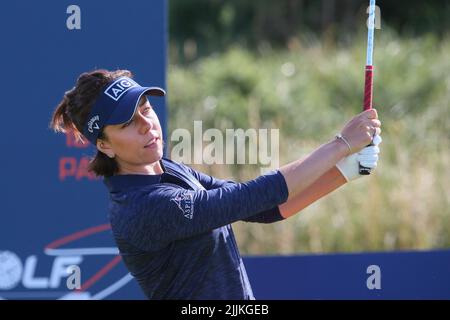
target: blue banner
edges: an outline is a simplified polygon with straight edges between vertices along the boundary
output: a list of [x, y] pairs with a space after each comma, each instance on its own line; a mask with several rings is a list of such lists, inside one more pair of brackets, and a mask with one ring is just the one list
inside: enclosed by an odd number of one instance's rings
[[[107, 191], [102, 182], [87, 171], [89, 158], [94, 155], [94, 147], [76, 142], [72, 136], [53, 133], [48, 127], [52, 113], [66, 91], [71, 89], [82, 72], [103, 68], [112, 70], [127, 69], [134, 73], [136, 81], [144, 85], [166, 87], [165, 73], [166, 65], [166, 5], [164, 0], [138, 1], [96, 0], [59, 1], [43, 0], [20, 0], [3, 2], [0, 11], [0, 24], [2, 32], [0, 58], [3, 75], [0, 79], [3, 117], [0, 165], [4, 171], [1, 184], [0, 219], [0, 297], [5, 299], [16, 298], [49, 299], [72, 298], [134, 298], [143, 296], [121, 262], [113, 242], [107, 219]], [[67, 286], [68, 273], [66, 269], [72, 265], [79, 265], [81, 273], [81, 290], [69, 290]], [[163, 97], [152, 102], [166, 132], [166, 106]]]
[[249, 257], [244, 260], [256, 299], [353, 299], [365, 299], [369, 300], [380, 299], [450, 299], [450, 251], [421, 251], [347, 254], [324, 254], [277, 257]]

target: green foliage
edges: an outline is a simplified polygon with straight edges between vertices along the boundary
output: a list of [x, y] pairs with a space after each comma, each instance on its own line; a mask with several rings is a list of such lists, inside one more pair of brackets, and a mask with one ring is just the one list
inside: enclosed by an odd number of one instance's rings
[[[302, 213], [284, 222], [266, 226], [239, 223], [236, 227], [244, 253], [290, 253], [297, 252], [381, 250], [450, 247], [450, 184], [449, 180], [450, 146], [450, 62], [450, 40], [440, 41], [432, 36], [403, 40], [384, 29], [377, 37], [375, 56], [375, 79], [374, 100], [383, 124], [383, 139], [381, 159], [375, 174], [344, 187], [306, 209]], [[332, 137], [352, 115], [361, 111], [365, 57], [365, 34], [361, 33], [350, 47], [326, 47], [320, 43], [299, 44], [290, 50], [262, 50], [256, 53], [237, 47], [199, 60], [188, 66], [172, 64], [169, 70], [169, 131], [179, 128], [192, 129], [194, 120], [204, 120], [204, 128], [280, 128], [280, 165], [301, 157]], [[231, 172], [222, 166], [204, 166], [199, 169], [223, 178], [250, 179], [258, 175], [257, 168], [240, 165]]]
[[[198, 56], [203, 56], [214, 52], [226, 50], [237, 44], [250, 49], [257, 49], [261, 44], [268, 43], [276, 48], [285, 47], [294, 38], [309, 33], [335, 43], [349, 43], [355, 33], [365, 22], [367, 18], [366, 10], [369, 0], [363, 0], [228, 0], [169, 0], [169, 23], [170, 39], [173, 47], [172, 54], [177, 61], [190, 62]], [[450, 2], [441, 0], [428, 0], [388, 1], [378, 0], [377, 4], [381, 10], [382, 29], [388, 25], [402, 34], [415, 36], [429, 33], [444, 36], [450, 27]], [[186, 52], [186, 45], [190, 48]]]

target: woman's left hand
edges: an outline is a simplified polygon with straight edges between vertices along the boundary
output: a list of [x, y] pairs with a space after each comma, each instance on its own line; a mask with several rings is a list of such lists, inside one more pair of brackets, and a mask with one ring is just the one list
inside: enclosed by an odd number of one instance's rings
[[364, 148], [359, 152], [346, 157], [339, 161], [336, 166], [340, 171], [344, 177], [348, 182], [364, 176], [359, 174], [359, 166], [360, 164], [364, 167], [372, 169], [372, 170], [376, 168], [379, 157], [378, 156], [380, 150], [378, 145], [382, 142], [381, 136], [376, 135], [372, 141], [372, 145]]

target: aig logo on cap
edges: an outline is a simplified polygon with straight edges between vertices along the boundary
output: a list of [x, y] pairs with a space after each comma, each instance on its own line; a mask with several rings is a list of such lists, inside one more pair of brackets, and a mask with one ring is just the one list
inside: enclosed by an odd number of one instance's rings
[[104, 92], [105, 94], [114, 100], [117, 101], [121, 98], [120, 97], [130, 89], [139, 85], [131, 79], [127, 77], [122, 77], [113, 82]]

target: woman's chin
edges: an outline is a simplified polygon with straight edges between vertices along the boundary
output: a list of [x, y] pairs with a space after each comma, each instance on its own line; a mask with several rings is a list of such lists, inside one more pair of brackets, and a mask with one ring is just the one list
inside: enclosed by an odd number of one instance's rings
[[160, 147], [155, 149], [154, 149], [150, 155], [146, 158], [150, 161], [149, 162], [153, 163], [159, 161], [163, 156], [163, 151], [162, 147]]

